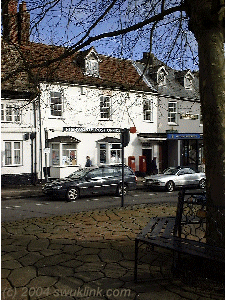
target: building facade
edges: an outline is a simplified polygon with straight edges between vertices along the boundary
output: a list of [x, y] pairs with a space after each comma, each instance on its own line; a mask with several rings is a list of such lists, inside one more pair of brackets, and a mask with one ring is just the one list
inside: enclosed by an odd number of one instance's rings
[[201, 108], [199, 96], [199, 86], [198, 73], [193, 73], [189, 70], [183, 71], [177, 71], [169, 67], [151, 54], [144, 52], [142, 60], [135, 63], [135, 66], [140, 73], [144, 73], [144, 77], [145, 81], [151, 89], [155, 91], [158, 99], [157, 104], [157, 133], [148, 133], [140, 132], [138, 136], [142, 143], [143, 147], [147, 147], [144, 153], [151, 158], [147, 161], [150, 169], [150, 162], [152, 158], [152, 143], [158, 140], [158, 152], [157, 161], [159, 172], [170, 166], [189, 166], [198, 171], [204, 171], [204, 163], [203, 130], [201, 112]]
[[2, 42], [2, 133], [1, 137], [2, 161], [2, 183], [12, 180], [19, 183], [22, 177], [33, 181], [44, 179], [48, 176], [52, 178], [62, 178], [68, 175], [78, 168], [85, 166], [86, 156], [90, 156], [93, 165], [116, 163], [121, 162], [121, 130], [125, 128], [133, 128], [130, 138], [130, 143], [125, 149], [125, 164], [132, 164], [134, 171], [139, 171], [140, 156], [143, 164], [142, 152], [142, 144], [137, 136], [139, 132], [157, 132], [157, 98], [142, 79], [131, 61], [101, 55], [92, 47], [84, 51], [77, 52], [51, 64], [51, 60], [65, 54], [66, 48], [35, 43], [29, 41], [29, 15], [24, 1], [19, 7], [19, 13], [17, 9], [18, 4], [16, 0], [12, 0], [3, 8], [5, 17], [3, 22], [4, 32]]
[[[3, 9], [2, 63], [1, 142], [1, 165], [2, 183], [13, 182], [20, 183], [24, 180], [31, 182], [50, 178], [63, 178], [79, 168], [85, 166], [87, 155], [91, 158], [92, 164], [96, 166], [101, 164], [120, 163], [122, 158], [121, 131], [125, 128], [130, 129], [130, 141], [125, 150], [125, 163], [130, 165], [140, 176], [151, 172], [151, 161], [155, 156], [159, 172], [169, 166], [188, 165], [200, 169], [203, 157], [201, 114], [198, 96], [198, 81], [196, 75], [189, 72], [176, 72], [152, 56], [151, 62], [146, 63], [146, 53], [141, 61], [135, 62], [101, 55], [92, 47], [86, 50], [66, 55], [67, 48], [30, 42], [29, 37], [29, 28], [30, 18], [24, 1], [18, 8], [18, 0], [11, 0]], [[62, 59], [57, 60], [61, 55]]]

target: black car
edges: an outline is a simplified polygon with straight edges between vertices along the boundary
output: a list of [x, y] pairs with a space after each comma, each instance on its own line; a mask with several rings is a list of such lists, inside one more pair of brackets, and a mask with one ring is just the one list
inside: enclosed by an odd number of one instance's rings
[[[64, 198], [68, 201], [73, 201], [77, 199], [81, 196], [84, 196], [98, 194], [104, 194], [113, 193], [119, 196], [122, 194], [122, 164], [117, 164], [115, 165], [103, 165], [98, 167], [92, 168], [88, 168], [80, 169], [76, 171], [67, 177], [63, 179], [58, 179], [44, 185], [43, 188], [43, 192], [48, 195]], [[127, 190], [132, 190], [136, 189], [136, 183], [137, 179], [132, 169], [128, 166], [124, 166], [124, 196], [127, 192]]]

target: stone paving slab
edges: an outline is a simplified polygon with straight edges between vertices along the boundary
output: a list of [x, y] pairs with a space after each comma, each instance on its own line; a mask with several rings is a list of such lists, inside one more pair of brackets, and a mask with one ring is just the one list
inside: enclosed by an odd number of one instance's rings
[[106, 210], [97, 210], [62, 216], [29, 219], [2, 223], [2, 299], [31, 300], [42, 299], [51, 300], [92, 299], [149, 300], [169, 299], [173, 300], [182, 299], [198, 300], [202, 299], [224, 299], [225, 295], [220, 293], [218, 284], [214, 286], [189, 285], [180, 279], [176, 279], [171, 276], [170, 268], [172, 261], [171, 252], [162, 250], [152, 253], [143, 248], [143, 255], [138, 271], [139, 282], [134, 284], [134, 240], [136, 235], [145, 225], [152, 216], [174, 216], [176, 206], [164, 204], [156, 205], [151, 204], [131, 206], [122, 208], [113, 208]]

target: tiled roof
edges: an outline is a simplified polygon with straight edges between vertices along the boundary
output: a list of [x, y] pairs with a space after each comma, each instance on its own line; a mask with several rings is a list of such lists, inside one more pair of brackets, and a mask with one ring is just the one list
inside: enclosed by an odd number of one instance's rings
[[[157, 59], [154, 55], [151, 55], [148, 63], [150, 63], [146, 69], [146, 59], [141, 61], [136, 62], [136, 65], [142, 73], [145, 69], [145, 77], [148, 81], [152, 88], [156, 90], [159, 95], [164, 95], [179, 98], [195, 99], [199, 99], [199, 83], [198, 74], [192, 73], [194, 75], [193, 82], [193, 89], [186, 89], [181, 82], [181, 78], [185, 76], [189, 70], [177, 71], [169, 67], [161, 61]], [[167, 73], [166, 78], [166, 85], [157, 85], [157, 78], [156, 74], [160, 66], [164, 66]]]
[[[35, 43], [30, 43], [24, 46], [14, 46], [2, 41], [2, 90], [32, 90], [33, 85], [37, 84], [40, 82], [59, 82], [75, 84], [100, 86], [110, 88], [134, 89], [135, 90], [150, 90], [147, 86], [140, 78], [137, 71], [130, 60], [124, 60], [105, 56], [99, 54], [99, 77], [85, 75], [84, 64], [80, 62], [85, 58], [89, 51], [78, 52], [59, 61], [56, 61], [49, 65], [46, 63], [49, 61], [65, 54], [66, 48]], [[3, 78], [7, 78], [6, 82]]]

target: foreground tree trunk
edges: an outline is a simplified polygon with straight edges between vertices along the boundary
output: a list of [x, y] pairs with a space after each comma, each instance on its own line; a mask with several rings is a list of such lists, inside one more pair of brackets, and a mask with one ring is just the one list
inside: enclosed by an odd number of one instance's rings
[[188, 7], [187, 12], [190, 18], [190, 28], [194, 33], [198, 43], [200, 83], [200, 94], [204, 129], [203, 133], [204, 139], [204, 146], [206, 165], [207, 189], [207, 238], [208, 242], [225, 248], [225, 70], [224, 47], [224, 15], [221, 16], [221, 10], [220, 1], [212, 0], [187, 0]]

